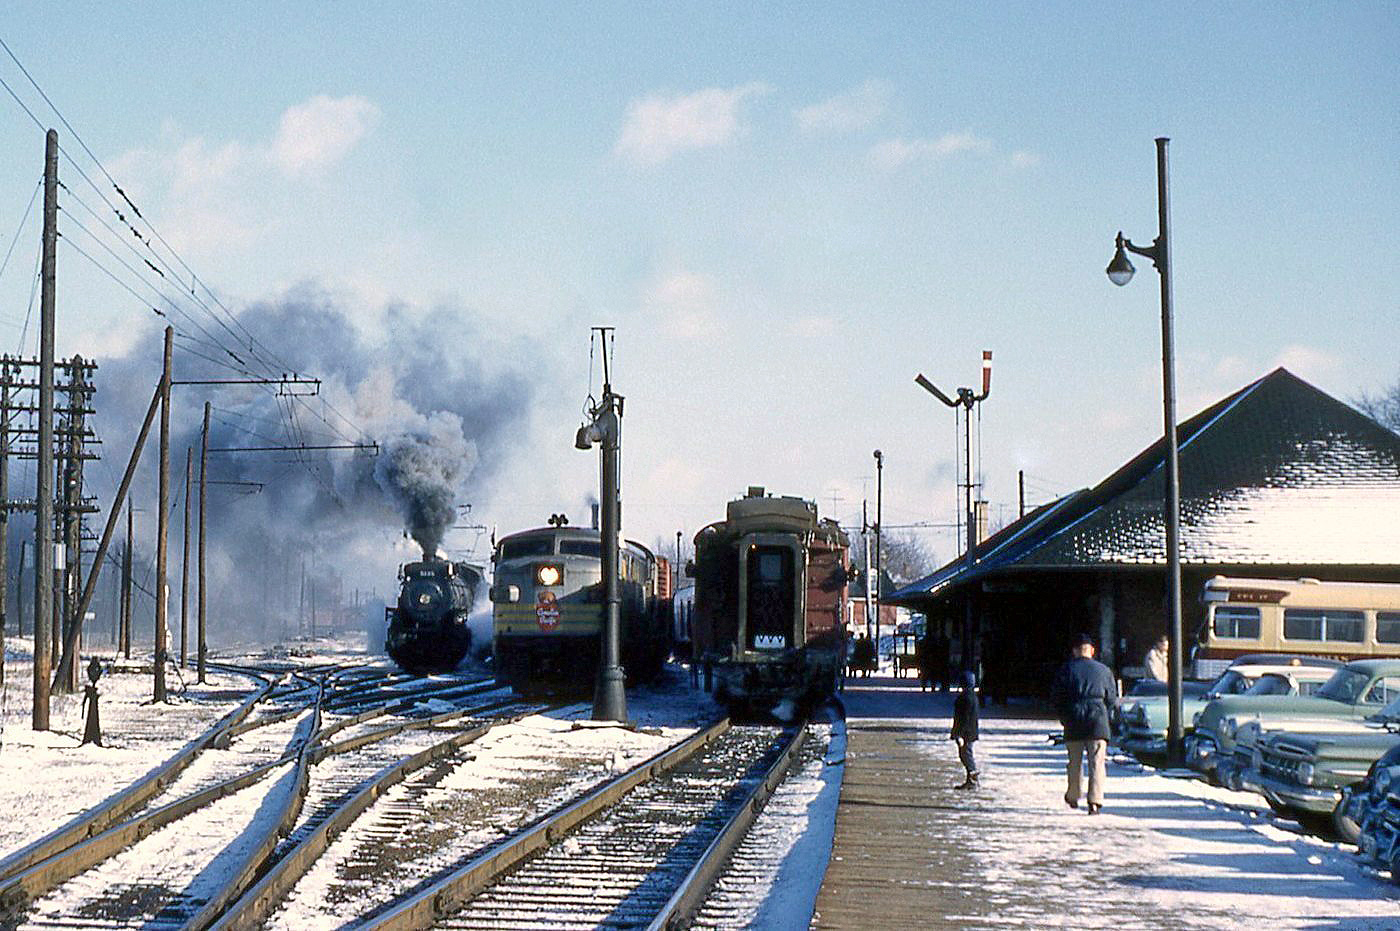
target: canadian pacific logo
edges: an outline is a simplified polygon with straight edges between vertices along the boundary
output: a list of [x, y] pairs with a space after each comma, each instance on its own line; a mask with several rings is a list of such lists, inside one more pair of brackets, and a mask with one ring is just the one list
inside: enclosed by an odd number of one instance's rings
[[542, 630], [549, 631], [553, 630], [559, 625], [560, 613], [555, 593], [547, 590], [539, 592], [536, 607], [537, 624]]

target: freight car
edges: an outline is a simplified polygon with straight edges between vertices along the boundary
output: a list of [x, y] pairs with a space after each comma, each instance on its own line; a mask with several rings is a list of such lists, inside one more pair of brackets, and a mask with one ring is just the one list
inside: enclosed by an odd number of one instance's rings
[[818, 518], [816, 504], [799, 498], [766, 496], [762, 488], [749, 488], [746, 497], [727, 503], [726, 520], [706, 526], [695, 538], [693, 639], [696, 658], [714, 668], [716, 698], [738, 713], [768, 714], [783, 718], [799, 707], [814, 705], [834, 693], [844, 650], [842, 619], [849, 577], [849, 539], [834, 521]]
[[417, 673], [445, 672], [455, 668], [470, 650], [472, 638], [467, 619], [483, 576], [480, 569], [465, 562], [456, 562], [426, 557], [423, 561], [405, 564], [400, 571], [400, 591], [395, 607], [386, 607], [386, 649], [391, 658], [406, 670]]
[[[490, 590], [493, 607], [493, 648], [496, 680], [523, 694], [550, 692], [583, 694], [595, 687], [605, 610], [601, 565], [601, 538], [598, 530], [565, 526], [538, 527], [501, 538], [493, 554], [494, 582]], [[660, 579], [670, 571], [668, 563], [637, 542], [625, 541], [619, 553], [621, 659], [629, 681], [648, 680], [658, 675], [671, 649], [668, 588]]]

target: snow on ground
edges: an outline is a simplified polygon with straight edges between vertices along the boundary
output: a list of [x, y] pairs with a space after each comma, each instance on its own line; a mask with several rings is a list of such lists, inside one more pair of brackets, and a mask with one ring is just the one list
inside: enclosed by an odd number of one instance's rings
[[[0, 810], [7, 814], [0, 822], [0, 858], [47, 833], [158, 766], [235, 707], [256, 685], [244, 676], [210, 673], [206, 685], [198, 685], [191, 670], [168, 677], [169, 699], [163, 706], [150, 703], [153, 686], [151, 672], [111, 670], [99, 680], [99, 706], [105, 746], [80, 745], [84, 727], [83, 693], [52, 696], [50, 730], [42, 733], [31, 729], [32, 687], [32, 640], [6, 636], [5, 686], [0, 698]], [[140, 661], [133, 659], [129, 668], [138, 669]], [[111, 657], [101, 654], [105, 666]]]
[[630, 726], [590, 721], [591, 706], [578, 704], [495, 728], [463, 749], [447, 771], [428, 788], [413, 786], [413, 778], [386, 791], [369, 811], [332, 843], [269, 922], [269, 928], [315, 929], [341, 927], [349, 916], [360, 915], [427, 877], [442, 873], [527, 823], [687, 737], [720, 714], [707, 695], [685, 685], [680, 674], [672, 672], [658, 685], [634, 687], [627, 694]]
[[[848, 688], [849, 732], [896, 722], [917, 729], [905, 744], [916, 759], [927, 760], [929, 808], [939, 810], [921, 824], [924, 836], [913, 841], [934, 852], [932, 863], [959, 867], [905, 881], [935, 887], [944, 928], [1184, 928], [1355, 929], [1400, 928], [1400, 891], [1355, 856], [1353, 848], [1302, 834], [1295, 823], [1273, 817], [1260, 796], [1211, 787], [1200, 781], [1149, 769], [1121, 756], [1110, 762], [1105, 809], [1097, 817], [1065, 806], [1065, 751], [1046, 739], [1059, 728], [1052, 720], [1035, 719], [1031, 708], [994, 709], [995, 716], [984, 715], [976, 753], [983, 772], [981, 789], [962, 793], [950, 788], [963, 775], [948, 733], [952, 699], [870, 680], [868, 697]], [[880, 717], [859, 718], [862, 703]]]

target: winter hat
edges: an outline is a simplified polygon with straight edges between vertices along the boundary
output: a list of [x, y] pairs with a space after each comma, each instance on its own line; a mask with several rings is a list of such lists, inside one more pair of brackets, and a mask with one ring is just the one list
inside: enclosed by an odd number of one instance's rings
[[974, 672], [970, 670], [968, 670], [963, 673], [962, 679], [964, 688], [971, 689], [976, 687], [976, 676]]

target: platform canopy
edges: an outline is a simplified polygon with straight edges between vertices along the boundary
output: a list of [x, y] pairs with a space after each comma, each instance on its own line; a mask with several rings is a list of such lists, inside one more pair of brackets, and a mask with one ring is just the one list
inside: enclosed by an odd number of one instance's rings
[[[1181, 497], [1181, 558], [1184, 566], [1260, 567], [1342, 567], [1393, 571], [1400, 563], [1400, 436], [1280, 367], [1179, 425]], [[1035, 571], [1093, 570], [1166, 566], [1163, 506], [1165, 443], [1160, 439], [1093, 488], [1079, 490], [1035, 510], [987, 539], [974, 550], [975, 563], [969, 571], [961, 557], [931, 574], [894, 592], [886, 601], [917, 607], [971, 581]]]

